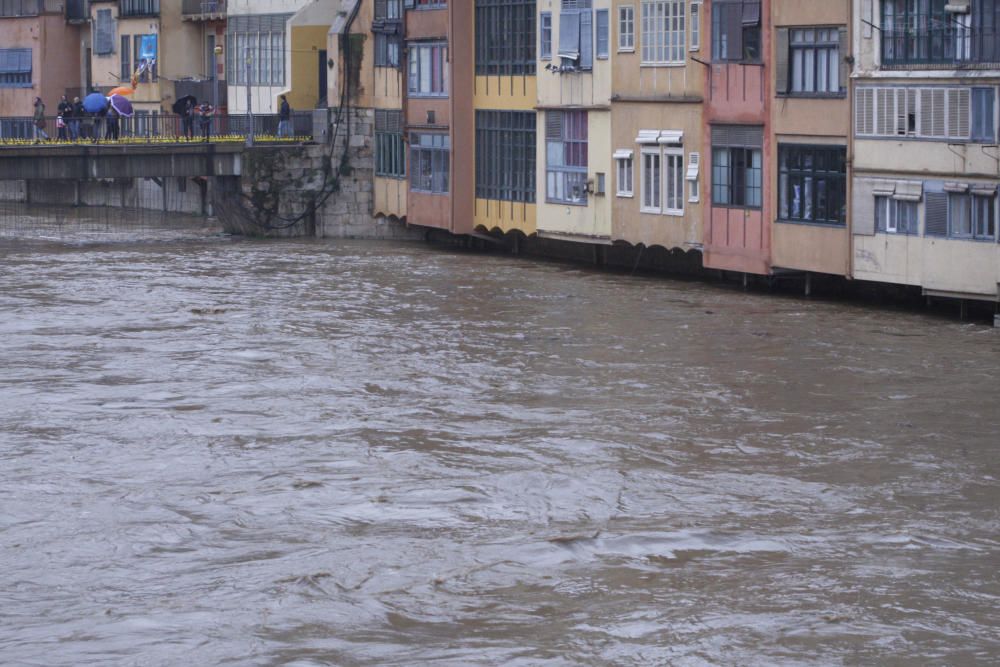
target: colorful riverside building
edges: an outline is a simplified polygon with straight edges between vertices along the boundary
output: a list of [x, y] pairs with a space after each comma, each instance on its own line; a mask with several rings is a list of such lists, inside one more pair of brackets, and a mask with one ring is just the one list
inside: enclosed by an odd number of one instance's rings
[[699, 0], [614, 0], [611, 14], [613, 33], [609, 50], [613, 65], [611, 107], [613, 175], [611, 236], [614, 241], [685, 251], [701, 250], [703, 241], [704, 194], [702, 109], [704, 101], [705, 72], [704, 4]]
[[881, 0], [854, 0], [854, 141], [852, 202], [853, 277], [866, 280], [920, 287], [925, 295], [992, 301], [1000, 300], [1000, 247], [997, 243], [997, 185], [1000, 178], [1000, 151], [997, 134], [997, 87], [1000, 82], [1000, 3], [995, 0]]
[[771, 0], [771, 23], [773, 27], [768, 59], [772, 64], [774, 98], [771, 108], [771, 132], [765, 135], [766, 143], [765, 156], [775, 156], [771, 161], [772, 186], [764, 190], [771, 223], [771, 268], [776, 272], [788, 270], [845, 276], [850, 276], [850, 249], [848, 197], [848, 178], [850, 123], [849, 4], [845, 2], [803, 2], [799, 0]]
[[[85, 3], [77, 1], [19, 0], [15, 2], [0, 2], [0, 118], [32, 116], [34, 97], [42, 97], [47, 106], [46, 113], [55, 115], [60, 96], [77, 94], [86, 82], [84, 48], [80, 38], [87, 32], [80, 27], [86, 22]], [[11, 128], [4, 128], [5, 121], [0, 120], [0, 136], [9, 136]], [[54, 129], [50, 124], [49, 132], [54, 135]]]

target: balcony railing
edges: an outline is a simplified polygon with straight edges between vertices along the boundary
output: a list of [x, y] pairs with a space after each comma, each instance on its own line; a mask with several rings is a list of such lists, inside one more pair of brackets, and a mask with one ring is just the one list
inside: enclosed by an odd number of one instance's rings
[[160, 4], [159, 0], [120, 0], [119, 9], [119, 17], [133, 17], [156, 16], [160, 15]]
[[0, 17], [9, 18], [27, 16], [37, 16], [40, 12], [41, 0], [0, 0]]
[[891, 69], [910, 69], [927, 66], [934, 68], [965, 68], [974, 69], [1000, 64], [1000, 31], [957, 25], [919, 30], [884, 30], [882, 34], [882, 66]]
[[66, 20], [71, 22], [84, 21], [89, 20], [88, 5], [87, 0], [65, 0], [65, 10]]
[[185, 18], [211, 17], [224, 15], [226, 12], [226, 0], [183, 0], [182, 5], [182, 13]]

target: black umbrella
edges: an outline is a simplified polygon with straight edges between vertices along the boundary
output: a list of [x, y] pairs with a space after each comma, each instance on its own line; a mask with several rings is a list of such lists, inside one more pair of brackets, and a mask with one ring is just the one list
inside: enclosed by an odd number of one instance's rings
[[185, 95], [180, 98], [172, 105], [172, 109], [176, 114], [181, 115], [186, 111], [189, 101], [192, 107], [197, 105], [197, 99], [192, 95]]

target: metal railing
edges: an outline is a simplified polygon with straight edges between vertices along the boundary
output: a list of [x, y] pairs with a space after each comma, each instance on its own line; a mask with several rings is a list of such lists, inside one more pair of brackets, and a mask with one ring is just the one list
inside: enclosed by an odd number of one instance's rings
[[216, 14], [222, 14], [226, 13], [226, 4], [225, 0], [183, 0], [182, 5], [182, 14], [187, 15], [196, 15], [203, 14], [207, 15]]
[[160, 4], [159, 0], [120, 0], [119, 5], [119, 16], [126, 17], [156, 16], [160, 14]]
[[917, 30], [891, 27], [883, 30], [881, 35], [882, 45], [882, 65], [888, 67], [905, 68], [909, 66], [932, 65], [975, 68], [1000, 63], [1000, 31], [955, 25], [946, 25], [941, 27]]
[[85, 21], [89, 19], [88, 6], [87, 0], [65, 0], [65, 15], [67, 21]]
[[[151, 143], [178, 141], [189, 135], [196, 139], [204, 138], [205, 127], [198, 116], [194, 117], [190, 125], [190, 134], [182, 116], [174, 114], [138, 114], [129, 118], [118, 118], [118, 140], [129, 143]], [[72, 140], [78, 131], [77, 139], [83, 141], [114, 141], [108, 127], [114, 127], [107, 117], [97, 117], [89, 114], [83, 118], [66, 119], [66, 140]], [[249, 114], [220, 114], [209, 117], [209, 135], [215, 139], [242, 140], [249, 135], [251, 126]], [[35, 140], [36, 128], [33, 117], [0, 117], [0, 144]], [[253, 114], [253, 136], [267, 139], [278, 138], [279, 117], [275, 114], [265, 115]], [[312, 113], [307, 111], [293, 112], [291, 119], [291, 136], [297, 139], [312, 138]], [[51, 140], [58, 140], [60, 136], [54, 116], [46, 116], [44, 130]]]

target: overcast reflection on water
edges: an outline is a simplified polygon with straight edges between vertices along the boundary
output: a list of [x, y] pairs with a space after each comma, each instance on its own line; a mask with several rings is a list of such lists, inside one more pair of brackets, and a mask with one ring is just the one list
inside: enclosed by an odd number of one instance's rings
[[733, 292], [704, 284], [600, 273], [574, 266], [367, 242], [278, 243], [214, 241], [81, 246], [0, 244], [0, 662], [6, 665], [434, 665], [987, 664], [1000, 660], [1000, 456], [1000, 334], [983, 326], [857, 306]]

